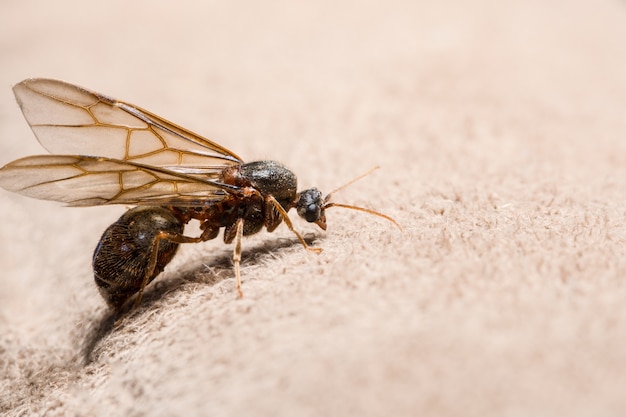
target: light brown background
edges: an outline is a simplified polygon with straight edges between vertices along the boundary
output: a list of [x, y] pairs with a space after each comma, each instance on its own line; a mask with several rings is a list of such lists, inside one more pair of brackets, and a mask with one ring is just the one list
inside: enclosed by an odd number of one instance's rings
[[85, 2], [3, 1], [0, 17], [0, 163], [42, 151], [22, 117], [9, 88], [16, 82], [34, 76], [60, 78], [135, 103], [220, 142], [248, 160], [270, 158], [282, 161], [297, 173], [301, 186], [329, 190], [378, 164], [382, 169], [335, 197], [340, 201], [375, 208], [395, 217], [404, 227], [403, 233], [374, 217], [337, 209], [329, 212], [329, 230], [325, 234], [296, 219], [297, 226], [325, 250], [320, 256], [303, 251], [285, 227], [244, 241], [244, 300], [236, 300], [230, 260], [231, 248], [218, 240], [185, 247], [146, 295], [145, 303], [115, 330], [91, 279], [90, 257], [101, 232], [123, 212], [124, 206], [74, 210], [0, 191], [0, 413], [11, 415], [193, 416], [542, 415], [622, 415], [626, 409], [626, 57], [626, 3], [622, 1], [415, 1], [293, 2], [269, 1]]

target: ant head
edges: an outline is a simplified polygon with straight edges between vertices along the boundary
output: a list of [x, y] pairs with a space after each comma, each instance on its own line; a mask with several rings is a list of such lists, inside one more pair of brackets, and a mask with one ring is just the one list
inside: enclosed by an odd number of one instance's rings
[[312, 223], [316, 223], [321, 229], [326, 230], [326, 221], [325, 210], [332, 207], [339, 207], [368, 213], [385, 219], [391, 222], [401, 230], [401, 226], [392, 218], [384, 214], [365, 208], [340, 203], [330, 202], [332, 195], [336, 192], [352, 184], [370, 173], [378, 167], [376, 167], [371, 170], [347, 183], [331, 192], [327, 196], [323, 197], [321, 192], [316, 188], [308, 189], [298, 193], [295, 205], [298, 215], [307, 221]]
[[300, 217], [304, 218], [307, 222], [316, 223], [321, 229], [326, 230], [325, 204], [326, 202], [321, 193], [317, 188], [311, 188], [298, 193], [298, 197], [296, 205], [297, 212]]

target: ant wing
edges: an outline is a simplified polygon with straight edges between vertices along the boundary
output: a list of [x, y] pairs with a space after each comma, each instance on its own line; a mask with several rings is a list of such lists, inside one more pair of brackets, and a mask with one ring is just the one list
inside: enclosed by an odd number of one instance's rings
[[225, 148], [186, 129], [138, 107], [62, 81], [47, 79], [27, 79], [14, 86], [14, 93], [25, 117], [42, 146], [52, 154], [92, 155], [141, 164], [165, 168], [172, 171], [207, 176], [217, 175], [224, 167], [241, 163], [241, 158]]
[[0, 169], [0, 186], [8, 190], [37, 199], [50, 200], [63, 202], [70, 206], [87, 206], [113, 204], [171, 206], [204, 206], [211, 202], [221, 200], [237, 187], [217, 183], [211, 180], [132, 162], [100, 157], [65, 155], [37, 155], [19, 159], [8, 164]]

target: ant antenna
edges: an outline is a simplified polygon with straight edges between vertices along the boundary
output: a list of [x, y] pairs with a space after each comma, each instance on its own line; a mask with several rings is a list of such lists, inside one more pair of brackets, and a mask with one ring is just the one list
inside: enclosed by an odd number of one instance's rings
[[333, 194], [339, 191], [344, 189], [370, 174], [381, 167], [376, 166], [375, 167], [351, 180], [343, 185], [328, 193], [324, 199], [324, 204], [323, 208], [325, 209], [333, 207], [339, 207], [363, 212], [378, 216], [387, 220], [391, 222], [398, 227], [401, 232], [403, 230], [399, 223], [391, 217], [379, 212], [361, 207], [339, 203], [329, 202]]
[[328, 202], [331, 198], [333, 194], [339, 191], [344, 189], [365, 177], [369, 175], [376, 170], [380, 168], [380, 166], [375, 166], [369, 170], [337, 188], [332, 191], [328, 193], [324, 199], [324, 202]]

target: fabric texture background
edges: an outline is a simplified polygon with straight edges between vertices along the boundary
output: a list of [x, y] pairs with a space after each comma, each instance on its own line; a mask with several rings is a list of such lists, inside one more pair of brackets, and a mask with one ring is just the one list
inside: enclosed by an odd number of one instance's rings
[[243, 300], [236, 299], [230, 246], [218, 240], [184, 246], [159, 278], [147, 290], [142, 305], [116, 324], [92, 282], [91, 255], [100, 235], [127, 207], [69, 208], [0, 191], [0, 414], [12, 416], [319, 416], [622, 415], [626, 407], [626, 66], [626, 2], [617, 0], [530, 2], [463, 1], [259, 2], [135, 2], [81, 3], [8, 0], [0, 12], [0, 165], [26, 155], [43, 153], [13, 98], [10, 86], [28, 77], [58, 78], [134, 103], [220, 143], [249, 161], [275, 158], [296, 172], [301, 189], [316, 186], [326, 193], [373, 167], [381, 169], [337, 194], [334, 200], [378, 210], [394, 217], [403, 227], [402, 233], [381, 218], [338, 208], [329, 210], [327, 233], [291, 214], [297, 228], [324, 251], [318, 255], [305, 251], [285, 226], [243, 240]]

